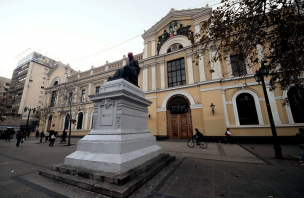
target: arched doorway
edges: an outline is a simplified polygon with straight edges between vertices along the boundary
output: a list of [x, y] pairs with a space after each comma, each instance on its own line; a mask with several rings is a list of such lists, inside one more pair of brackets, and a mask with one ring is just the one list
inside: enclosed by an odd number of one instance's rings
[[52, 115], [50, 115], [48, 120], [47, 131], [50, 131], [52, 120]]
[[304, 115], [303, 117], [304, 111], [304, 88], [300, 87], [291, 87], [288, 91], [287, 95], [288, 97], [289, 103], [293, 118], [295, 123], [304, 123]]
[[174, 95], [168, 100], [167, 105], [167, 134], [169, 138], [188, 138], [192, 137], [193, 133], [192, 126], [192, 122], [190, 104], [189, 100], [184, 96], [182, 95]]

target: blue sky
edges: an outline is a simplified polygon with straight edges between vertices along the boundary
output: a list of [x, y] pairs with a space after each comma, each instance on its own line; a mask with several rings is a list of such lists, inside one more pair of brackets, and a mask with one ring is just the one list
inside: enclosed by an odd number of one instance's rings
[[[88, 70], [92, 66], [96, 67], [105, 64], [106, 61], [112, 62], [120, 59], [130, 51], [136, 54], [143, 52], [143, 40], [141, 34], [157, 22], [169, 12], [171, 8], [178, 10], [199, 7], [203, 7], [207, 4], [212, 5], [218, 3], [219, 0], [208, 1], [204, 0], [193, 0], [189, 1], [181, 0], [156, 0], [152, 1], [140, 0], [72, 0], [0, 0], [0, 58], [1, 62], [0, 71], [0, 76], [11, 78], [13, 71], [17, 64], [17, 62], [31, 52], [36, 51], [51, 58], [70, 64], [74, 69], [83, 71]], [[75, 61], [77, 60], [105, 50], [130, 39], [135, 38], [123, 44], [106, 51], [80, 61]]]

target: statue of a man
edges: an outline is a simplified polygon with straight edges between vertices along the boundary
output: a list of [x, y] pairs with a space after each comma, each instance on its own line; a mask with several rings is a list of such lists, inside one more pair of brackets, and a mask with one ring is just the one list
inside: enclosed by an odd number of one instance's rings
[[134, 53], [130, 52], [128, 54], [129, 61], [123, 68], [117, 69], [113, 77], [109, 77], [108, 81], [110, 81], [122, 78], [135, 85], [138, 86], [138, 76], [140, 72], [140, 68], [137, 60], [134, 60], [133, 54]]

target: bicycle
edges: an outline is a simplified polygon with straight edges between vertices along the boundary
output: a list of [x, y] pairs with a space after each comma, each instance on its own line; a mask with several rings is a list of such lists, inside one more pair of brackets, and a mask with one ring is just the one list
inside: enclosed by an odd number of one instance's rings
[[[193, 136], [191, 139], [187, 141], [187, 143], [188, 147], [193, 148], [197, 142], [195, 138]], [[203, 140], [199, 140], [198, 144], [202, 149], [206, 149], [207, 147], [207, 143], [202, 139]]]

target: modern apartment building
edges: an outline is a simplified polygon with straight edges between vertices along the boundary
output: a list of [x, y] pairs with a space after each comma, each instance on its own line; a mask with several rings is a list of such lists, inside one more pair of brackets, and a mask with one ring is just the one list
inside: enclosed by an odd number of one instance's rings
[[[16, 114], [20, 115], [22, 119], [22, 125], [26, 125], [28, 117], [29, 111], [24, 111], [24, 107], [39, 109], [42, 105], [45, 92], [45, 88], [47, 87], [48, 73], [53, 69], [62, 66], [63, 64], [36, 52], [35, 51], [18, 62], [17, 66], [13, 72], [11, 84], [9, 89], [11, 96], [11, 111]], [[39, 122], [39, 119], [35, 118], [35, 113], [31, 112], [29, 120], [31, 126], [38, 126]]]

